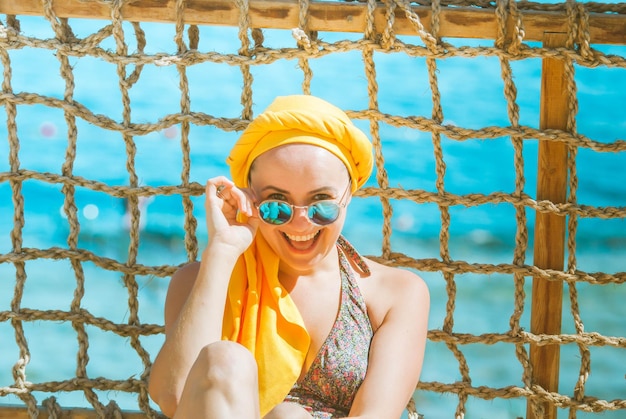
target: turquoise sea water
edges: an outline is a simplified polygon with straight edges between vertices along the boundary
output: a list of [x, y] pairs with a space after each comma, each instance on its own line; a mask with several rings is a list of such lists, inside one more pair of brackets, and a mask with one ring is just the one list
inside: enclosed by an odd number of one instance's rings
[[[497, 57], [481, 57], [438, 60], [438, 78], [446, 124], [472, 128], [509, 124]], [[444, 138], [442, 144], [446, 165], [446, 191], [459, 194], [514, 191], [513, 149], [508, 138], [457, 142]], [[515, 211], [511, 205], [451, 207], [450, 254], [453, 259], [477, 263], [512, 263], [515, 234]], [[579, 97], [578, 131], [596, 141], [609, 142], [626, 138], [626, 69], [576, 67]], [[507, 331], [513, 308], [513, 278], [503, 275], [465, 275], [458, 275], [454, 332], [477, 334]], [[36, 104], [17, 107], [20, 169], [61, 174], [67, 143], [63, 111]], [[384, 113], [430, 117], [432, 104], [425, 60], [397, 54], [376, 54], [380, 110]], [[83, 188], [76, 188], [81, 228], [78, 246], [119, 261], [125, 261], [129, 242], [123, 200]], [[435, 161], [429, 133], [381, 125], [386, 170], [392, 186], [435, 191]], [[183, 213], [180, 196], [161, 196], [146, 202], [138, 262], [147, 265], [179, 264], [185, 261]], [[24, 323], [32, 357], [27, 369], [28, 381], [36, 382], [69, 379], [75, 374], [76, 334], [69, 323], [42, 322]], [[24, 248], [67, 247], [68, 226], [62, 208], [64, 199], [60, 186], [30, 179], [23, 184], [26, 223], [22, 231]], [[127, 185], [126, 150], [121, 136], [78, 119], [78, 147], [73, 174], [113, 185]], [[310, 62], [314, 76], [311, 91], [345, 109], [359, 110], [368, 108], [367, 81], [359, 52], [333, 54]], [[598, 153], [582, 149], [578, 153], [578, 202], [595, 206], [626, 206], [626, 153]], [[580, 219], [577, 237], [577, 268], [586, 272], [626, 272], [626, 220]], [[236, 66], [206, 63], [188, 68], [192, 110], [222, 117], [239, 117], [242, 75]], [[440, 213], [436, 205], [394, 201], [392, 249], [417, 258], [439, 258]], [[115, 66], [92, 57], [72, 58], [75, 81], [74, 99], [98, 114], [120, 121], [123, 109]], [[68, 310], [77, 284], [69, 261], [37, 260], [26, 262], [28, 278], [20, 307], [44, 310]], [[142, 185], [180, 185], [181, 158], [178, 126], [136, 138], [136, 169]], [[155, 122], [169, 113], [179, 112], [179, 78], [175, 67], [146, 66], [131, 93], [133, 122]], [[63, 98], [64, 85], [53, 51], [31, 48], [10, 51], [13, 91]], [[595, 331], [608, 336], [626, 336], [624, 286], [580, 284], [577, 289], [585, 331]], [[89, 326], [89, 376], [123, 379], [143, 373], [140, 361], [125, 339]], [[523, 384], [512, 345], [464, 345], [473, 386], [501, 387]], [[105, 271], [88, 262], [83, 264], [86, 281], [82, 306], [94, 315], [121, 322], [128, 320], [127, 295], [119, 273]], [[191, 180], [202, 184], [207, 178], [228, 172], [224, 160], [237, 134], [206, 127], [191, 128]], [[626, 395], [626, 365], [623, 348], [593, 347], [592, 370], [585, 393], [608, 401]], [[253, 67], [254, 110], [257, 114], [277, 95], [301, 93], [302, 75], [295, 60], [282, 60], [270, 65]], [[376, 198], [353, 199], [345, 234], [366, 255], [380, 255], [382, 239], [381, 205]], [[541, 61], [511, 62], [517, 85], [521, 124], [538, 128]], [[421, 380], [451, 383], [461, 380], [457, 362], [445, 345], [429, 343]], [[139, 276], [140, 322], [161, 324], [167, 280]], [[466, 418], [514, 418], [525, 414], [524, 400], [469, 400]], [[0, 323], [0, 387], [13, 383], [11, 370], [19, 354], [10, 322]], [[0, 183], [0, 255], [11, 252], [14, 208], [9, 182]], [[201, 49], [235, 53], [240, 46], [236, 28], [202, 28]], [[457, 399], [452, 395], [420, 393], [415, 400], [427, 418], [454, 417]], [[442, 328], [447, 298], [442, 274], [421, 272], [432, 290], [431, 330]], [[148, 41], [146, 53], [175, 52], [173, 25], [143, 24]], [[571, 396], [580, 366], [580, 354], [574, 345], [563, 346], [561, 392]], [[11, 309], [16, 268], [5, 262], [0, 265], [0, 311]], [[535, 196], [537, 143], [530, 140], [524, 143], [526, 193]], [[42, 18], [22, 18], [22, 32], [45, 39], [54, 35]], [[265, 31], [267, 47], [293, 47], [296, 43], [285, 32]], [[76, 36], [83, 37], [106, 23], [97, 21], [71, 21]], [[100, 393], [103, 402], [114, 398], [123, 408], [136, 409], [135, 397], [120, 393]], [[81, 393], [55, 394], [63, 406], [87, 405]], [[0, 173], [10, 171], [8, 141], [0, 143]], [[202, 221], [202, 197], [193, 199], [201, 243], [206, 236]], [[154, 357], [162, 342], [162, 336], [141, 339]], [[564, 333], [575, 333], [567, 301], [563, 318]], [[321, 34], [326, 42], [347, 38], [358, 39], [359, 35]], [[597, 47], [606, 53], [626, 55], [625, 47]], [[612, 419], [623, 417], [623, 411], [606, 413], [602, 417]], [[107, 39], [102, 47], [115, 50], [113, 39]], [[132, 52], [132, 30], [125, 28]], [[20, 403], [9, 395], [1, 403]], [[7, 138], [7, 126], [1, 125], [0, 136]], [[469, 45], [491, 45], [486, 41], [471, 41]], [[528, 211], [530, 234], [534, 215]], [[526, 262], [532, 262], [532, 249], [528, 249]], [[367, 132], [366, 121], [356, 121]], [[521, 320], [528, 329], [527, 313]]]

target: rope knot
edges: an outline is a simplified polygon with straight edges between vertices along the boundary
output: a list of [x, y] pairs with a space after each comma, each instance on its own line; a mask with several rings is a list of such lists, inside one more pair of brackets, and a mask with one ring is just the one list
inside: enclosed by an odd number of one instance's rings
[[309, 36], [303, 29], [299, 28], [292, 28], [292, 36], [296, 41], [298, 46], [306, 51], [310, 53], [314, 51], [315, 49], [312, 44], [312, 42]]
[[153, 62], [157, 66], [168, 66], [177, 64], [181, 62], [181, 61], [180, 57], [174, 56], [165, 56], [163, 57], [158, 59]]

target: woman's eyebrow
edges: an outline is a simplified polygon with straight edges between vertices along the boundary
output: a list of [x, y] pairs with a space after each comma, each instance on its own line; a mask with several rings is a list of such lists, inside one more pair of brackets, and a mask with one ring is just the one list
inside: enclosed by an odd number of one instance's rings
[[[331, 192], [338, 193], [337, 189], [331, 186], [325, 186], [309, 191], [308, 194], [310, 195], [319, 194], [317, 193]], [[269, 190], [287, 195], [291, 193], [288, 191], [272, 185], [267, 185], [260, 190], [260, 192], [265, 192]]]
[[269, 190], [273, 191], [274, 192], [278, 192], [284, 194], [289, 194], [289, 192], [285, 190], [272, 185], [267, 185], [260, 190], [261, 192], [265, 192]]

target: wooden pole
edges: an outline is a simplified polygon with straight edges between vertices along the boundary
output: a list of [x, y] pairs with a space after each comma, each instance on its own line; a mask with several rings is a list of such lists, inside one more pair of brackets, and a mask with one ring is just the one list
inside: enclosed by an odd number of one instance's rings
[[[565, 64], [561, 59], [544, 58], [542, 66], [542, 75], [540, 117], [540, 128], [566, 129], [568, 116], [568, 98], [565, 71]], [[537, 200], [549, 200], [555, 203], [562, 203], [566, 202], [567, 186], [567, 147], [565, 143], [544, 140], [539, 142], [538, 161]], [[559, 334], [561, 330], [563, 287], [562, 281], [552, 281], [544, 278], [534, 277], [532, 288], [531, 334]], [[562, 270], [564, 266], [565, 232], [565, 217], [550, 213], [536, 213], [534, 263], [539, 268]], [[530, 361], [533, 369], [531, 382], [551, 392], [558, 392], [560, 355], [560, 347], [556, 344], [542, 346], [530, 344]], [[546, 33], [543, 41], [544, 47], [552, 48], [564, 46], [568, 36], [563, 33]], [[544, 419], [556, 419], [556, 407], [544, 402]], [[536, 418], [530, 401], [527, 407], [527, 419]]]

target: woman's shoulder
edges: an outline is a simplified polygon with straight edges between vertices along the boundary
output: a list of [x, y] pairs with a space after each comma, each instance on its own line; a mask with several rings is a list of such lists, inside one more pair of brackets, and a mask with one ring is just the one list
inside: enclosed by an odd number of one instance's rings
[[170, 325], [174, 324], [180, 310], [191, 292], [199, 270], [200, 262], [190, 262], [180, 267], [175, 271], [170, 280], [165, 303], [165, 321], [166, 333]]
[[195, 282], [200, 266], [200, 262], [191, 262], [181, 266], [175, 271], [170, 280], [168, 290], [168, 295], [166, 301], [166, 305], [171, 302], [179, 303], [182, 298], [184, 300], [190, 292]]
[[404, 290], [413, 289], [420, 291], [427, 287], [425, 281], [416, 273], [408, 269], [385, 265], [367, 258], [366, 257], [367, 264], [370, 269], [371, 275], [371, 281], [376, 288], [382, 290], [388, 290], [395, 293], [400, 293]]
[[180, 266], [174, 273], [171, 278], [170, 283], [170, 289], [179, 287], [184, 286], [192, 286], [195, 281], [197, 275], [200, 267], [200, 262], [196, 261], [193, 261]]
[[361, 280], [360, 285], [365, 298], [373, 325], [379, 326], [391, 310], [404, 311], [409, 310], [416, 306], [428, 306], [430, 301], [429, 291], [426, 282], [416, 273], [407, 269], [384, 265], [370, 259], [366, 259], [371, 272], [370, 276]]

